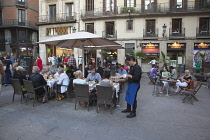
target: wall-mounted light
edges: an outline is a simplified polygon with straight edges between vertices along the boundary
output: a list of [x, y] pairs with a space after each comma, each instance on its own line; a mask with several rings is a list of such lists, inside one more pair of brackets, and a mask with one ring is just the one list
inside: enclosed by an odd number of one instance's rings
[[176, 42], [172, 44], [171, 48], [181, 48], [181, 47], [180, 43]]
[[155, 48], [155, 45], [150, 42], [150, 43], [146, 45], [146, 48]]
[[199, 44], [198, 47], [199, 48], [208, 48], [208, 44], [207, 44], [204, 42], [203, 42]]
[[72, 29], [74, 34], [76, 32], [76, 28], [75, 27]]
[[129, 19], [131, 19], [130, 15], [131, 11], [130, 8], [128, 11], [129, 15]]

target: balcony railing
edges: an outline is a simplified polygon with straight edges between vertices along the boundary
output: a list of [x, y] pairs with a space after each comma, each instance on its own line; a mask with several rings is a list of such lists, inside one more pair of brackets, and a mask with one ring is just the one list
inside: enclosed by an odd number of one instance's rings
[[120, 6], [114, 7], [110, 10], [111, 9], [107, 10], [104, 8], [97, 8], [92, 11], [81, 10], [81, 16], [82, 18], [101, 17], [111, 16], [122, 15], [129, 15], [128, 11], [130, 11], [130, 15], [136, 15], [143, 14], [156, 13], [154, 14], [161, 13], [159, 14], [164, 13], [183, 12], [187, 12], [204, 11], [210, 11], [210, 3], [208, 6], [207, 2], [205, 6], [197, 6], [200, 4], [196, 4], [195, 1], [189, 1], [185, 4], [184, 2], [183, 5], [172, 5], [169, 3], [160, 3], [148, 5], [147, 6], [143, 5], [136, 5], [136, 7], [128, 7]]
[[32, 28], [37, 29], [38, 29], [38, 28], [35, 23], [25, 20], [24, 21], [20, 21], [17, 19], [5, 19], [2, 21], [2, 25], [3, 27], [6, 26], [23, 26]]
[[117, 31], [110, 32], [106, 31], [102, 31], [102, 37], [104, 38], [113, 39], [117, 39]]
[[61, 13], [59, 14], [54, 15], [56, 16], [44, 15], [40, 15], [38, 18], [38, 22], [39, 24], [46, 23], [44, 24], [48, 23], [52, 23], [67, 22], [71, 22], [76, 21], [76, 13], [70, 13], [72, 14], [66, 13]]
[[197, 28], [196, 31], [196, 37], [199, 38], [210, 38], [210, 30], [208, 29], [203, 29]]
[[146, 38], [148, 37], [149, 38], [153, 39], [158, 37], [158, 29], [153, 30], [149, 30], [149, 31], [145, 29], [143, 29], [143, 37]]
[[27, 2], [23, 1], [16, 0], [16, 5], [22, 7], [26, 7], [27, 6]]
[[170, 27], [169, 32], [169, 37], [172, 38], [185, 38], [185, 28], [179, 29], [171, 29]]

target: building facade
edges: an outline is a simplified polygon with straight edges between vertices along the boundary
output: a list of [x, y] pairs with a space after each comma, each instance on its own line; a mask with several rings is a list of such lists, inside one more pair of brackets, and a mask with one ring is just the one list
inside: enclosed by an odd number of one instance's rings
[[[131, 54], [135, 51], [141, 51], [146, 53], [146, 57], [140, 61], [144, 71], [148, 71], [151, 67], [148, 63], [151, 59], [155, 58], [156, 59], [160, 57], [161, 51], [167, 55], [175, 63], [171, 64], [176, 67], [180, 64], [186, 64], [187, 68], [193, 68], [193, 61], [196, 51], [209, 50], [210, 48], [210, 0], [96, 0], [87, 0], [71, 1], [67, 0], [59, 1], [52, 1], [40, 0], [40, 11], [40, 17], [46, 15], [56, 15], [56, 22], [50, 24], [49, 20], [46, 24], [39, 26], [40, 36], [40, 40], [46, 39], [52, 35], [59, 35], [52, 29], [47, 28], [66, 27], [65, 33], [70, 33], [71, 29], [75, 27], [79, 31], [84, 30], [107, 38], [117, 42], [122, 45], [126, 49], [116, 50], [107, 50], [109, 56], [113, 59], [122, 64], [125, 64], [125, 57], [127, 53]], [[57, 19], [61, 13], [68, 14], [68, 9], [72, 9], [72, 13], [76, 14], [76, 19], [64, 23]], [[42, 56], [46, 58], [46, 45], [40, 45], [40, 49], [44, 50]], [[80, 56], [80, 52], [78, 49], [74, 49], [74, 54], [76, 54], [76, 58]], [[100, 58], [100, 50], [96, 52], [96, 56]], [[56, 10], [50, 10], [52, 5], [56, 6]], [[67, 8], [68, 3], [72, 3], [72, 8]], [[40, 22], [42, 19], [39, 19], [39, 24]], [[201, 45], [202, 43], [206, 45]]]
[[1, 52], [14, 53], [15, 56], [18, 57], [21, 55], [30, 55], [35, 54], [37, 48], [34, 43], [38, 41], [38, 28], [36, 25], [36, 18], [38, 15], [39, 9], [38, 0], [1, 0], [0, 15], [0, 50]]

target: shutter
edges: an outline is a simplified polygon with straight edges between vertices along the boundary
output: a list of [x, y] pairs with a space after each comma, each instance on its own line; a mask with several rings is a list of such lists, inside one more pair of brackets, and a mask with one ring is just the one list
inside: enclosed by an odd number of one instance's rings
[[103, 12], [107, 11], [106, 10], [106, 0], [103, 0]]
[[136, 7], [136, 0], [134, 0], [134, 7]]

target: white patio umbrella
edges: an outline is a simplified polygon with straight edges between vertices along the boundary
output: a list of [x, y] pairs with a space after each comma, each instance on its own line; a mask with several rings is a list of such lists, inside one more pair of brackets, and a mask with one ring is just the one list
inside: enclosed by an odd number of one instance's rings
[[49, 39], [38, 42], [37, 43], [41, 44], [45, 44], [58, 46], [68, 48], [78, 48], [82, 49], [82, 64], [83, 76], [84, 74], [84, 49], [94, 50], [99, 49], [124, 49], [121, 45], [115, 42], [102, 37], [88, 32], [77, 32], [75, 33], [64, 35], [53, 37]]

